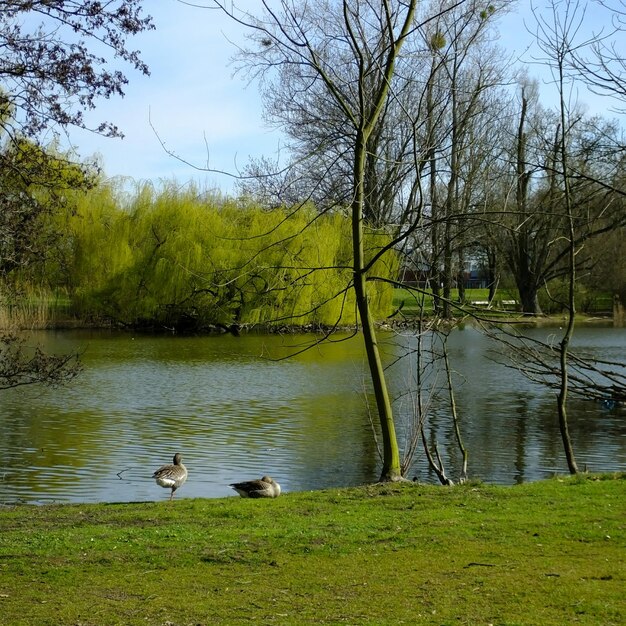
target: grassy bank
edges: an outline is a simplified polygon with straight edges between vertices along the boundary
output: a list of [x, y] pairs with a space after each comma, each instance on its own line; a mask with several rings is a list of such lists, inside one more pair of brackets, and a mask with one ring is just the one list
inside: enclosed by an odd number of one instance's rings
[[626, 481], [621, 477], [553, 480], [513, 487], [470, 485], [452, 488], [406, 484], [285, 495], [276, 500], [198, 499], [126, 504], [0, 507], [0, 625], [95, 625], [326, 624], [622, 624], [626, 619], [624, 592], [625, 567]]
[[[521, 313], [518, 293], [513, 289], [500, 289], [489, 307], [489, 289], [465, 289], [465, 302], [464, 309], [481, 314], [488, 313], [489, 317], [520, 317]], [[400, 309], [404, 315], [411, 316], [422, 312], [427, 315], [433, 314], [433, 298], [431, 294], [422, 294], [401, 288], [396, 288], [394, 292], [393, 304], [396, 309]], [[613, 311], [613, 297], [611, 293], [598, 291], [592, 294], [585, 292], [585, 296], [579, 296], [577, 303], [577, 311], [583, 314], [582, 318], [596, 315], [611, 316]], [[561, 318], [565, 313], [560, 303], [563, 299], [557, 299], [558, 303], [550, 300], [541, 303], [544, 314]], [[450, 297], [452, 302], [458, 302], [459, 294], [457, 289], [452, 289]], [[452, 308], [455, 315], [460, 314], [460, 309]]]
[[[423, 310], [424, 314], [429, 315], [433, 313], [434, 307], [432, 293], [421, 293], [402, 288], [396, 288], [394, 292], [393, 305], [396, 309], [400, 308], [403, 314], [409, 316], [419, 314]], [[471, 308], [486, 309], [486, 304], [489, 298], [489, 289], [467, 289], [465, 292], [466, 301]], [[500, 310], [503, 300], [509, 303], [515, 303], [516, 294], [506, 291], [499, 295], [491, 310], [493, 313], [493, 309]], [[457, 302], [459, 297], [458, 289], [452, 289], [450, 297], [453, 302]], [[514, 305], [507, 305], [511, 313], [516, 311], [518, 307]], [[454, 313], [459, 313], [455, 308]], [[481, 303], [474, 305], [472, 303]]]

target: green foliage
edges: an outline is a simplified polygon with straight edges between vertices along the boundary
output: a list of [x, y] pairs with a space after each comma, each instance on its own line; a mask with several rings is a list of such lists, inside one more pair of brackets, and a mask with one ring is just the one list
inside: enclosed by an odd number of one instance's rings
[[[597, 290], [593, 290], [581, 282], [577, 282], [575, 290], [575, 301], [576, 311], [580, 313], [609, 312], [612, 310], [613, 300], [611, 293], [602, 293]], [[565, 312], [568, 299], [568, 284], [567, 280], [561, 279], [551, 281], [547, 287], [539, 292], [539, 300], [542, 311], [546, 314], [559, 314]]]
[[3, 169], [3, 183], [17, 189], [29, 189], [34, 192], [41, 193], [44, 189], [49, 193], [58, 194], [65, 189], [79, 189], [91, 187], [96, 181], [95, 173], [90, 165], [78, 163], [69, 159], [67, 155], [59, 152], [54, 144], [44, 147], [31, 140], [24, 138], [14, 138], [5, 146], [4, 155], [9, 158]]
[[103, 625], [178, 624], [395, 624], [623, 624], [626, 617], [624, 598], [624, 501], [626, 480], [587, 476], [506, 487], [471, 484], [448, 488], [407, 483], [302, 493], [286, 493], [276, 500], [214, 499], [181, 499], [173, 502], [87, 505], [3, 506], [0, 510], [0, 625], [93, 624]]
[[58, 152], [53, 145], [45, 148], [30, 140], [14, 138], [0, 149], [0, 272], [8, 283], [19, 275], [23, 268], [37, 265], [42, 266], [50, 251], [54, 249], [61, 235], [48, 217], [60, 211], [66, 204], [68, 190], [87, 189], [95, 183], [95, 173], [90, 165], [73, 163], [63, 154]]
[[482, 9], [479, 14], [481, 19], [485, 20], [492, 16], [496, 11], [495, 5], [489, 4], [486, 8]]
[[[122, 203], [120, 190], [104, 185], [85, 193], [74, 194], [72, 210], [54, 217], [67, 234], [56, 253], [56, 263], [50, 267], [50, 282], [68, 288], [77, 314], [85, 318], [108, 317], [124, 324], [196, 329], [215, 324], [267, 324], [326, 325], [355, 323], [355, 306], [351, 290], [352, 260], [350, 223], [339, 214], [319, 215], [313, 207], [284, 208], [268, 211], [253, 205], [205, 197], [193, 188], [183, 191], [172, 186], [157, 190], [147, 184]], [[372, 304], [375, 314], [383, 318], [390, 311], [393, 288], [383, 281], [371, 281]], [[372, 266], [372, 274], [384, 278], [394, 278], [398, 268], [396, 255], [388, 251]], [[371, 259], [390, 239], [374, 232], [366, 240]]]

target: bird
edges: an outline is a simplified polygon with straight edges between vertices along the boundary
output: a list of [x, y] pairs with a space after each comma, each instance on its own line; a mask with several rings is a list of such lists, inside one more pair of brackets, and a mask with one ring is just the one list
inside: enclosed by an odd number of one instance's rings
[[158, 485], [165, 488], [171, 488], [170, 501], [173, 499], [175, 491], [183, 485], [187, 479], [188, 475], [188, 471], [182, 462], [182, 458], [180, 453], [176, 453], [173, 458], [173, 464], [168, 464], [162, 466], [154, 472], [153, 477]]
[[229, 486], [237, 492], [241, 497], [248, 498], [274, 498], [279, 496], [281, 492], [281, 488], [279, 484], [270, 477], [266, 475], [260, 479], [230, 484]]

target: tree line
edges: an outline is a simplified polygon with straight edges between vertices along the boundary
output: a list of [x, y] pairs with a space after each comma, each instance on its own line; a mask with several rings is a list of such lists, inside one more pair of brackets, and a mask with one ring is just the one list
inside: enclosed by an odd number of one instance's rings
[[[626, 267], [614, 262], [624, 258], [624, 229], [626, 222], [623, 128], [615, 118], [588, 114], [584, 106], [568, 99], [564, 126], [557, 105], [548, 106], [540, 99], [539, 81], [515, 64], [498, 41], [498, 18], [517, 7], [515, 2], [454, 1], [418, 2], [388, 85], [389, 93], [365, 142], [364, 218], [370, 224], [394, 229], [407, 266], [430, 278], [428, 287], [439, 300], [443, 317], [451, 316], [450, 295], [458, 284], [464, 301], [462, 273], [471, 265], [481, 270], [490, 288], [490, 301], [503, 283], [516, 289], [523, 313], [540, 316], [542, 302], [561, 295], [557, 286], [567, 275], [563, 179], [559, 176], [561, 139], [566, 146], [579, 286], [600, 286], [626, 297]], [[404, 3], [390, 5], [388, 16], [375, 1], [356, 6], [338, 1], [328, 13], [297, 8], [290, 2], [280, 2], [281, 15], [273, 4], [264, 18], [247, 17], [253, 28], [250, 47], [239, 55], [240, 69], [260, 78], [267, 116], [289, 136], [287, 168], [264, 158], [249, 163], [239, 189], [264, 200], [269, 206], [311, 198], [322, 208], [348, 203], [353, 193], [350, 182], [354, 145], [359, 139], [351, 109], [360, 99], [374, 111], [385, 60], [393, 44], [385, 19], [397, 19], [407, 8]], [[609, 63], [610, 44], [622, 33], [624, 14], [610, 3], [590, 3], [588, 11], [602, 11], [608, 25], [602, 36], [581, 48], [573, 38], [586, 17], [580, 5], [553, 2], [552, 12], [536, 15], [536, 37], [542, 49], [541, 67], [554, 73], [559, 51], [552, 49], [561, 29], [573, 54], [564, 59], [567, 85], [598, 79], [589, 55], [614, 72], [620, 72], [619, 62]], [[267, 26], [273, 17], [301, 32], [298, 47]], [[303, 45], [310, 46], [310, 62], [321, 71], [316, 77], [303, 59]], [[610, 95], [621, 97], [620, 81]], [[347, 25], [346, 15], [360, 26]], [[607, 113], [614, 103], [607, 97]]]

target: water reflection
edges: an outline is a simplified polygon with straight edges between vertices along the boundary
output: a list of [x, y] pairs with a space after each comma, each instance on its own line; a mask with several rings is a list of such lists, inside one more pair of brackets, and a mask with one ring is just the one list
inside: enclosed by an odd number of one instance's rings
[[[288, 360], [273, 360], [295, 352], [306, 337], [265, 336], [175, 337], [132, 336], [124, 333], [76, 332], [39, 333], [35, 339], [55, 351], [81, 348], [86, 370], [74, 384], [63, 389], [23, 388], [2, 392], [0, 408], [0, 502], [101, 501], [157, 500], [168, 496], [150, 478], [153, 471], [180, 450], [191, 475], [176, 497], [219, 497], [233, 494], [227, 484], [269, 473], [288, 491], [359, 484], [377, 479], [380, 468], [368, 410], [369, 388], [360, 338], [327, 344]], [[554, 395], [488, 360], [489, 340], [470, 328], [452, 334], [449, 345], [462, 432], [470, 455], [469, 474], [487, 481], [507, 484], [541, 478], [566, 469], [556, 420]], [[578, 462], [596, 471], [626, 470], [626, 430], [623, 410], [607, 410], [594, 402], [575, 402], [570, 407], [571, 430]], [[445, 403], [434, 401], [428, 437], [438, 443], [450, 476], [457, 476], [461, 460]], [[626, 353], [626, 330], [593, 328], [577, 331], [576, 339], [587, 350], [616, 360]], [[395, 364], [389, 371], [401, 433], [403, 416], [411, 405], [405, 393], [409, 375], [405, 365]], [[386, 348], [390, 365], [398, 353], [410, 349], [412, 338], [388, 338]], [[434, 481], [420, 450], [410, 475]]]

